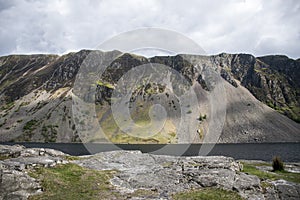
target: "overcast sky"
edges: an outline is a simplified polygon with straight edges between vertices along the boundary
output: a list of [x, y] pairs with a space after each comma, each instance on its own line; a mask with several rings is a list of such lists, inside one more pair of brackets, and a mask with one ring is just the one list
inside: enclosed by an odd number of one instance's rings
[[70, 0], [42, 0], [38, 1], [30, 0], [0, 0], [0, 55], [27, 53], [56, 53], [60, 54], [81, 49], [91, 49], [108, 39], [122, 32], [144, 27], [154, 27], [170, 29], [183, 34], [195, 41], [209, 54], [216, 54], [222, 52], [234, 53], [238, 52], [249, 53], [256, 55], [277, 54], [284, 54], [294, 58], [300, 58], [300, 0], [264, 0], [243, 0], [221, 1], [206, 0], [202, 1], [196, 0], [185, 1], [163, 0], [123, 0], [118, 1], [106, 0], [99, 1], [93, 0], [84, 0], [80, 1]]

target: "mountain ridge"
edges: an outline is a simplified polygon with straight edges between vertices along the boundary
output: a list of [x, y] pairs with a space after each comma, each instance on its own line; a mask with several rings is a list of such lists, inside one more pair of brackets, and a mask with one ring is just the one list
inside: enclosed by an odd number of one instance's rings
[[[116, 58], [103, 74], [102, 79], [97, 85], [95, 101], [106, 106], [110, 104], [110, 97], [113, 89], [107, 86], [116, 84], [120, 77], [133, 68], [140, 65], [151, 63], [163, 64], [176, 70], [193, 83], [207, 90], [205, 82], [194, 66], [212, 66], [226, 82], [226, 93], [238, 96], [239, 92], [246, 96], [239, 103], [243, 104], [250, 99], [245, 110], [250, 109], [251, 105], [257, 105], [253, 109], [260, 109], [261, 113], [272, 113], [278, 122], [282, 121], [283, 125], [279, 126], [280, 137], [274, 136], [274, 141], [281, 141], [281, 138], [289, 137], [289, 134], [293, 135], [289, 141], [299, 141], [299, 125], [281, 115], [273, 114], [278, 112], [285, 115], [294, 120], [299, 122], [299, 99], [300, 89], [298, 80], [300, 69], [299, 60], [294, 60], [284, 56], [264, 56], [256, 58], [249, 54], [229, 54], [223, 53], [211, 56], [189, 55], [165, 56], [157, 56], [150, 58], [117, 51], [101, 52], [101, 54], [109, 56], [113, 54]], [[15, 137], [17, 141], [72, 142], [80, 142], [76, 126], [77, 122], [72, 117], [72, 88], [80, 66], [84, 60], [90, 53], [96, 51], [88, 50], [81, 51], [60, 56], [56, 55], [15, 55], [0, 57], [0, 93], [1, 113], [0, 129], [2, 141], [10, 141]], [[236, 110], [233, 106], [229, 105], [229, 113], [227, 118], [233, 118], [227, 121], [219, 142], [254, 142], [273, 141], [267, 130], [276, 131], [278, 124], [270, 122], [257, 126], [250, 121], [258, 116], [250, 117], [238, 128], [227, 128], [238, 122], [234, 114], [229, 114]], [[159, 137], [149, 142], [174, 142], [177, 138], [172, 136], [176, 130], [174, 122], [168, 121], [167, 129], [173, 132], [162, 133]], [[166, 94], [166, 90], [157, 85], [150, 83], [148, 90], [143, 87], [138, 91], [146, 96]], [[234, 134], [227, 134], [233, 130], [238, 133], [242, 132], [241, 139], [234, 139]], [[132, 141], [122, 138], [118, 140], [114, 135], [112, 140], [132, 143]], [[277, 111], [265, 107], [255, 100], [255, 98], [266, 104]], [[202, 122], [202, 131], [205, 132], [208, 122]], [[135, 102], [140, 102], [143, 100], [136, 97]], [[284, 129], [291, 132], [286, 134], [282, 133]], [[189, 57], [190, 62], [185, 61], [184, 57]], [[243, 106], [238, 106], [242, 112]], [[105, 113], [109, 112], [105, 107]], [[201, 142], [198, 138], [195, 142]], [[106, 127], [111, 129], [116, 127]], [[248, 115], [243, 117], [247, 119]], [[262, 128], [260, 126], [269, 128]]]

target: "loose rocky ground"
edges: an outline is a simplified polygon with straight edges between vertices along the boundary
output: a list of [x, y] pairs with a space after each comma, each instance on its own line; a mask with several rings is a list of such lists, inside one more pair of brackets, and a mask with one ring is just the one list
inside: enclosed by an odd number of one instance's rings
[[99, 199], [103, 198], [108, 199], [196, 199], [267, 199], [299, 199], [300, 195], [299, 173], [295, 173], [300, 168], [298, 163], [289, 164], [288, 168], [291, 172], [274, 173], [269, 171], [269, 163], [254, 161], [242, 161], [238, 162], [229, 157], [217, 156], [201, 157], [180, 157], [145, 154], [138, 151], [121, 151], [105, 152], [88, 156], [74, 157], [55, 150], [34, 148], [28, 149], [22, 146], [10, 146], [0, 145], [0, 199]]

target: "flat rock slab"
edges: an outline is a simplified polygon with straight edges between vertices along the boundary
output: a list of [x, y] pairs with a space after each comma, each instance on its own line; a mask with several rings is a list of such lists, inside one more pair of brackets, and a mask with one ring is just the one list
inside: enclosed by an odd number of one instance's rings
[[185, 157], [168, 156], [144, 154], [139, 151], [113, 151], [100, 153], [90, 156], [86, 156], [82, 159], [74, 161], [73, 162], [81, 166], [98, 170], [116, 170], [120, 172], [110, 182], [121, 192], [125, 194], [129, 194], [139, 189], [145, 189], [158, 192], [158, 198], [169, 198], [172, 194], [196, 188], [211, 187], [216, 187], [231, 190], [238, 191], [240, 195], [248, 199], [264, 199], [260, 185], [260, 181], [258, 177], [244, 174], [240, 172], [240, 164], [235, 162], [233, 158], [220, 156], [207, 156]]

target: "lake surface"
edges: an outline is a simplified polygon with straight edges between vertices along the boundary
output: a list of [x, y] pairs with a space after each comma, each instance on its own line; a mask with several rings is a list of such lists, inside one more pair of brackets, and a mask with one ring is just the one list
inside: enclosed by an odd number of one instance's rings
[[[125, 150], [140, 150], [147, 153], [170, 155], [183, 156], [190, 156], [203, 155], [201, 152], [199, 153], [201, 147], [210, 147], [209, 145], [197, 144], [171, 144], [166, 145], [154, 144], [121, 144], [117, 145], [109, 144], [100, 144], [92, 143], [88, 144], [70, 143], [0, 143], [1, 144], [6, 144], [10, 145], [15, 144], [20, 144], [26, 147], [31, 148], [50, 148], [62, 151], [71, 155], [87, 155], [95, 153], [100, 152], [124, 149]], [[218, 144], [214, 145], [212, 149], [208, 155], [218, 155], [229, 156], [238, 159], [258, 160], [271, 161], [274, 155], [276, 155], [281, 157], [283, 161], [288, 162], [300, 162], [300, 143], [241, 143], [239, 144]]]

